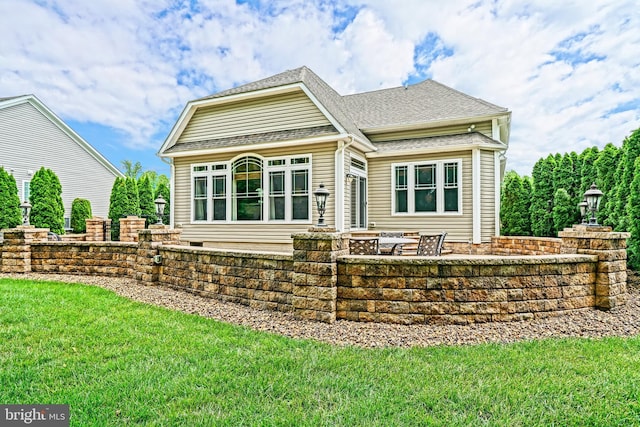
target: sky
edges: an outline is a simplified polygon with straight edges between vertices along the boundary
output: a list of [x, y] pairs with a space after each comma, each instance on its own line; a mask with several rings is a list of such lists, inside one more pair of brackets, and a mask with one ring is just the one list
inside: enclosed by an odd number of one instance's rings
[[139, 161], [145, 169], [169, 175], [169, 167], [156, 154], [188, 101], [305, 65], [343, 95], [405, 85], [432, 79], [465, 93], [512, 110], [510, 147], [507, 153], [507, 168], [528, 176], [536, 160], [551, 153], [580, 152], [591, 146], [604, 147], [609, 141], [620, 147], [623, 139], [640, 126], [640, 6], [636, 0], [393, 0], [183, 0], [0, 0], [0, 97], [33, 94], [116, 166], [122, 169], [122, 160]]

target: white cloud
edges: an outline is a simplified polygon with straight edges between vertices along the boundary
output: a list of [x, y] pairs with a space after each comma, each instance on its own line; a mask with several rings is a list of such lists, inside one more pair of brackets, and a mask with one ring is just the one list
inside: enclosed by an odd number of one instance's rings
[[[553, 152], [580, 151], [593, 144], [620, 143], [630, 131], [640, 126], [639, 96], [640, 78], [640, 9], [631, 1], [570, 2], [510, 0], [459, 0], [440, 2], [417, 0], [312, 0], [253, 1], [251, 6], [230, 0], [210, 0], [197, 2], [105, 0], [26, 1], [6, 0], [0, 3], [0, 35], [4, 43], [0, 55], [0, 96], [34, 93], [64, 119], [100, 123], [128, 136], [125, 144], [155, 151], [159, 146], [157, 134], [167, 132], [186, 101], [302, 65], [309, 66], [342, 94], [393, 86], [422, 73], [459, 90], [513, 110], [509, 167], [528, 174], [536, 159]], [[631, 109], [615, 111], [622, 104], [632, 105]]]

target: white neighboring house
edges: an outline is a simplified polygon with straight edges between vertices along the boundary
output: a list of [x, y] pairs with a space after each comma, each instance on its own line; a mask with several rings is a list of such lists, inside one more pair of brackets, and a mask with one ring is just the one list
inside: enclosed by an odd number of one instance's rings
[[30, 180], [35, 172], [42, 167], [51, 169], [60, 180], [65, 211], [65, 228], [69, 228], [72, 202], [76, 197], [90, 200], [93, 216], [108, 217], [110, 194], [115, 178], [124, 176], [119, 170], [48, 108], [34, 94], [13, 97], [0, 98], [0, 166], [13, 175], [18, 186], [18, 194], [21, 200], [28, 200]]

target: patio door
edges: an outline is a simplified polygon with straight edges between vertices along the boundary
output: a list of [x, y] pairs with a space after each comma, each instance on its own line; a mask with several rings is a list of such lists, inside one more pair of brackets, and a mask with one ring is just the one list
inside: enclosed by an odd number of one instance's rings
[[351, 203], [350, 208], [350, 216], [351, 218], [350, 223], [351, 229], [367, 229], [367, 179], [363, 176], [355, 176], [351, 182], [351, 190], [350, 199]]

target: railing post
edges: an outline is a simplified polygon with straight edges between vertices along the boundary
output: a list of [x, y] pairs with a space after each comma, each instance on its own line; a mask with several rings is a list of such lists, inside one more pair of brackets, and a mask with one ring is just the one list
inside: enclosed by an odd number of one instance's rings
[[154, 285], [158, 283], [163, 261], [160, 252], [161, 245], [176, 245], [180, 243], [180, 238], [181, 230], [171, 229], [167, 225], [149, 225], [149, 229], [145, 229], [138, 231], [138, 247], [136, 255], [135, 278], [140, 284], [147, 285]]
[[626, 243], [631, 233], [621, 232], [612, 232], [611, 227], [578, 225], [574, 225], [571, 229], [568, 228], [558, 234], [562, 240], [561, 253], [598, 255], [595, 289], [596, 307], [602, 309], [607, 310], [626, 303], [627, 297], [627, 288]]
[[308, 320], [316, 320], [331, 323], [336, 320], [337, 281], [338, 274], [337, 260], [339, 256], [348, 254], [348, 243], [341, 233], [336, 233], [334, 229], [322, 229], [312, 229], [307, 233], [293, 234], [293, 297], [292, 301], [295, 317]]
[[2, 248], [2, 255], [0, 258], [0, 272], [5, 273], [27, 273], [31, 272], [31, 242], [46, 241], [49, 229], [43, 228], [37, 228], [30, 226], [19, 226], [16, 228], [3, 230], [4, 238]]

